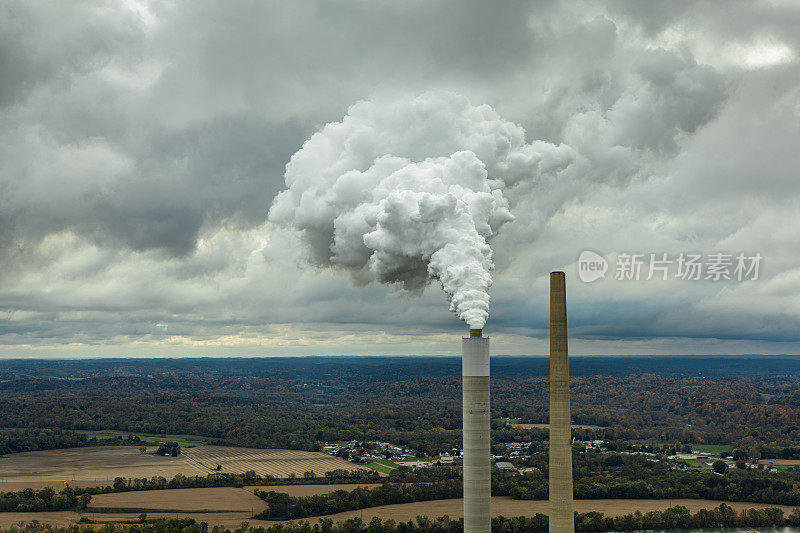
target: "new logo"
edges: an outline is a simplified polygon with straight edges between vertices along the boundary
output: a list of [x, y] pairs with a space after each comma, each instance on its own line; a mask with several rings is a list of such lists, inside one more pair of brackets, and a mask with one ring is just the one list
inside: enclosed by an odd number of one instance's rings
[[578, 261], [578, 275], [582, 282], [590, 283], [605, 277], [609, 265], [605, 258], [598, 254], [590, 250], [586, 250], [580, 253]]

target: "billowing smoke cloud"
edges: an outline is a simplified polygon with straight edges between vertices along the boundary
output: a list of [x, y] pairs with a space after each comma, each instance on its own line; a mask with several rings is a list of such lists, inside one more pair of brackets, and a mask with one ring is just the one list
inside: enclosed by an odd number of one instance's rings
[[570, 149], [541, 142], [526, 144], [522, 127], [503, 120], [489, 105], [473, 106], [465, 97], [445, 92], [432, 92], [387, 103], [360, 102], [352, 106], [343, 121], [329, 124], [308, 139], [287, 165], [285, 177], [287, 188], [276, 197], [269, 214], [272, 222], [299, 230], [308, 248], [310, 260], [318, 266], [344, 268], [358, 277], [401, 286], [407, 290], [419, 290], [432, 280], [439, 281], [450, 302], [450, 309], [473, 328], [482, 328], [488, 318], [492, 264], [491, 240], [513, 218], [514, 190], [526, 182], [535, 181], [544, 166], [567, 166], [572, 158]]

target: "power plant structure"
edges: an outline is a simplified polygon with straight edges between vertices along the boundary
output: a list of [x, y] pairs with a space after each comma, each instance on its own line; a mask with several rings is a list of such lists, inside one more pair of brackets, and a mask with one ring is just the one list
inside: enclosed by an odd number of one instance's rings
[[565, 277], [564, 272], [551, 272], [550, 277], [550, 394], [549, 429], [549, 533], [574, 533], [573, 487], [570, 404]]
[[462, 379], [463, 401], [463, 444], [462, 448], [463, 474], [464, 533], [489, 533], [491, 528], [491, 515], [490, 511], [491, 491], [490, 432], [489, 337], [482, 337], [482, 329], [470, 329], [470, 337], [462, 337]]

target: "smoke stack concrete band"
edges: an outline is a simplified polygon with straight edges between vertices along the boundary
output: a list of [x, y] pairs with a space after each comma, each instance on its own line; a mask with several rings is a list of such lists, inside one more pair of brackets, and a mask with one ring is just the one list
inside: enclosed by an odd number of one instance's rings
[[574, 533], [574, 528], [572, 459], [571, 444], [571, 426], [569, 385], [565, 276], [563, 272], [552, 272], [550, 276], [550, 410], [549, 431], [550, 435], [549, 468], [549, 532], [554, 533]]
[[470, 337], [462, 338], [462, 378], [463, 400], [463, 484], [464, 506], [464, 533], [489, 533], [491, 521], [490, 505], [491, 491], [490, 448], [490, 411], [489, 364], [489, 338], [483, 337], [481, 329], [470, 329]]

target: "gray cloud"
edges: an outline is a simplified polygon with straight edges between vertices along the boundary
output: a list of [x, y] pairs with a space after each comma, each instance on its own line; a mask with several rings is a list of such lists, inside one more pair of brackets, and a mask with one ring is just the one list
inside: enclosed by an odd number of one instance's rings
[[[201, 4], [87, 2], [64, 7], [56, 3], [6, 2], [0, 9], [0, 338], [0, 354], [110, 346], [113, 353], [167, 349], [194, 353], [243, 345], [277, 351], [293, 345], [338, 353], [336, 336], [359, 331], [365, 352], [433, 350], [424, 339], [460, 329], [437, 290], [413, 299], [381, 286], [354, 287], [343, 274], [316, 271], [297, 252], [299, 241], [266, 222], [271, 199], [283, 188], [284, 165], [314, 132], [343, 117], [358, 100], [388, 102], [437, 89], [465, 95], [473, 105], [490, 104], [501, 117], [526, 129], [526, 143], [547, 142], [570, 154], [571, 165], [553, 167], [515, 195], [515, 220], [492, 241], [496, 270], [489, 325], [516, 353], [545, 333], [546, 272], [571, 267], [580, 251], [761, 251], [765, 257], [764, 279], [749, 285], [570, 284], [574, 333], [601, 351], [623, 338], [644, 350], [668, 350], [671, 341], [685, 350], [773, 350], [771, 343], [796, 342], [800, 277], [793, 243], [797, 234], [800, 80], [800, 10], [790, 2], [734, 2], [721, 17], [719, 5], [693, 2], [552, 2], [493, 4], [452, 0], [419, 4], [403, 2], [236, 2]], [[415, 342], [397, 333], [403, 329], [418, 333]]]

